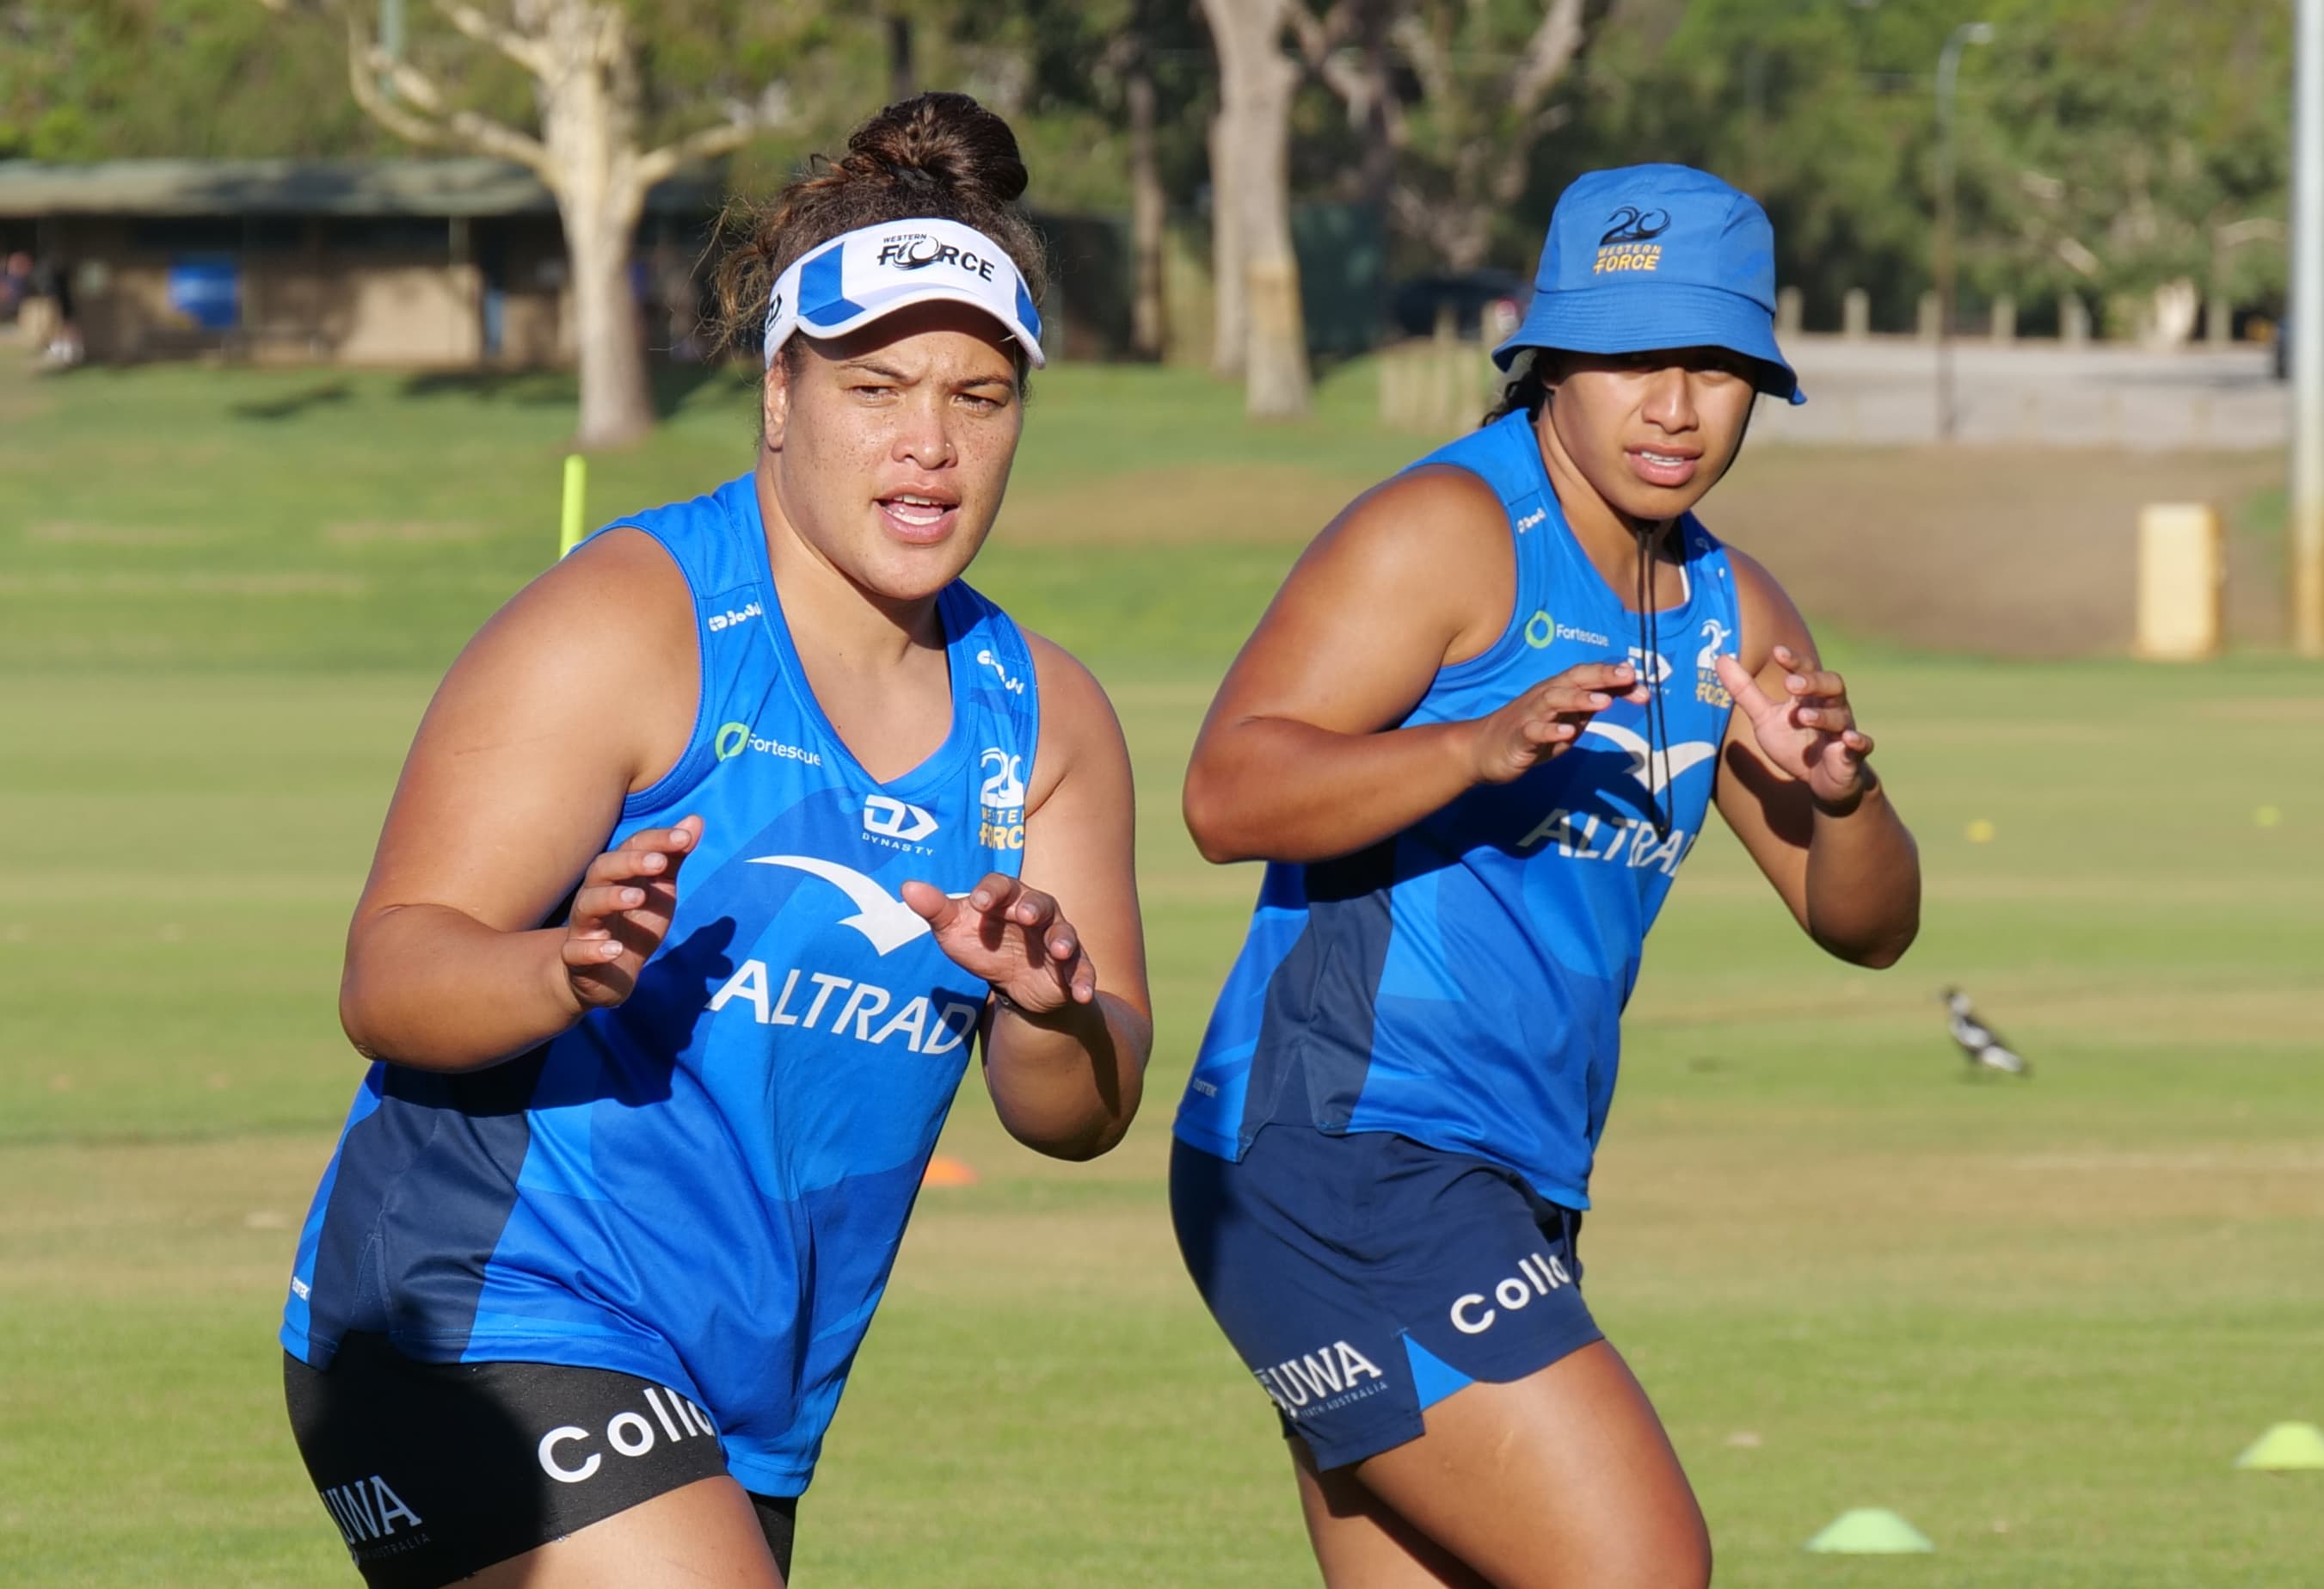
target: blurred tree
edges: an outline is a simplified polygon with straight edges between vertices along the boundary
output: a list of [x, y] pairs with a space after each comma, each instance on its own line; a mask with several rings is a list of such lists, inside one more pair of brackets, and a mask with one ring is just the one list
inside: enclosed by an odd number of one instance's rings
[[[1571, 97], [1561, 95], [1589, 39], [1611, 8], [1610, 0], [1342, 0], [1303, 35], [1311, 59], [1369, 129], [1367, 152], [1386, 144], [1394, 180], [1386, 185], [1396, 224], [1407, 237], [1425, 242], [1448, 269], [1468, 272], [1483, 263], [1492, 250], [1499, 226], [1527, 189], [1536, 143], [1572, 118]], [[1342, 32], [1363, 42], [1357, 59], [1333, 70], [1332, 24], [1343, 15]], [[1417, 88], [1413, 104], [1400, 104], [1389, 46]]]
[[1215, 88], [1205, 36], [1186, 0], [1013, 0], [980, 8], [950, 7], [946, 57], [962, 88], [992, 99], [1015, 126], [1033, 178], [1028, 201], [1048, 211], [1127, 210], [1130, 220], [1130, 346], [1142, 357], [1160, 357], [1164, 340], [1162, 261], [1172, 195], [1189, 204], [1204, 174], [1202, 115]]
[[2201, 6], [2143, 0], [1997, 0], [1989, 6], [1996, 33], [1983, 116], [1964, 125], [1980, 183], [1981, 276], [1994, 287], [2044, 294], [2091, 292], [2108, 307], [2108, 332], [2176, 342], [2193, 332], [2202, 299], [2274, 298], [2284, 283], [2281, 222], [2289, 180], [2291, 8], [2264, 0], [2221, 0]]
[[286, 47], [269, 18], [243, 0], [13, 0], [0, 4], [0, 157], [81, 162], [109, 158], [327, 156], [375, 152], [388, 142], [345, 96], [343, 53], [332, 39], [305, 37]]
[[[1390, 36], [1393, 26], [1409, 10], [1407, 0], [1335, 0], [1318, 14], [1303, 4], [1293, 10], [1293, 23], [1305, 64], [1344, 107], [1348, 132], [1355, 141], [1356, 157], [1351, 169], [1336, 149], [1303, 151], [1328, 169], [1337, 166], [1342, 171], [1342, 189], [1357, 200], [1388, 210], [1395, 181], [1397, 152], [1409, 139], [1402, 102], [1411, 73], [1395, 52]], [[1328, 142], [1307, 128], [1310, 145]]]
[[1260, 418], [1297, 417], [1309, 410], [1310, 384], [1296, 262], [1291, 240], [1288, 146], [1293, 100], [1303, 73], [1285, 48], [1286, 32], [1301, 0], [1200, 0], [1219, 63], [1220, 97], [1211, 141], [1218, 340], [1213, 365], [1244, 377], [1247, 413]]
[[1132, 268], [1132, 350], [1139, 357], [1153, 361], [1162, 358], [1167, 336], [1163, 265], [1167, 205], [1157, 143], [1157, 97], [1151, 31], [1135, 24], [1122, 32], [1118, 56], [1128, 136]]
[[[1545, 199], [1580, 171], [1600, 165], [1672, 160], [1711, 171], [1759, 197], [1776, 225], [1779, 280], [1803, 290], [1813, 318], [1836, 325], [1845, 292], [1860, 286], [1873, 294], [1876, 324], [1909, 325], [1917, 296], [1929, 279], [1930, 200], [1926, 153], [1933, 139], [1933, 63], [1958, 10], [1937, 0], [1886, 0], [1874, 7], [1846, 0], [1636, 0], [1623, 5], [1594, 42], [1583, 97], [1572, 125], [1536, 171], [1536, 199]], [[1969, 122], [1989, 60], [1973, 60], [1962, 80], [1963, 124]]]
[[[793, 98], [780, 69], [812, 47], [824, 24], [820, 6], [725, 0], [502, 0], [497, 4], [428, 0], [430, 27], [412, 26], [403, 50], [383, 47], [381, 20], [390, 11], [403, 22], [404, 0], [256, 0], [290, 25], [313, 11], [334, 14], [344, 28], [347, 80], [356, 103], [385, 128], [415, 145], [461, 148], [512, 161], [532, 169], [557, 200], [569, 258], [580, 379], [579, 444], [595, 448], [632, 441], [654, 422], [629, 261], [646, 192], [689, 162], [724, 155], [793, 116]], [[530, 79], [535, 112], [526, 118], [509, 114], [509, 69]], [[701, 126], [706, 106], [715, 106], [721, 119]]]
[[1959, 88], [1963, 279], [1978, 296], [2012, 293], [2038, 327], [2065, 292], [2095, 297], [2153, 326], [2166, 302], [2182, 324], [2196, 286], [2248, 303], [2280, 292], [2284, 258], [2271, 221], [2282, 216], [2289, 131], [2289, 12], [2274, 0], [2222, 0], [2200, 7], [2154, 0], [1987, 0], [1974, 8], [1934, 0], [1625, 0], [1594, 40], [1581, 112], [1539, 166], [1534, 197], [1544, 202], [1575, 172], [1595, 165], [1666, 158], [1710, 168], [1758, 195], [1776, 222], [1781, 280], [1805, 289], [1812, 323], [1833, 324], [1849, 287], [1872, 293], [1876, 325], [1904, 327], [1930, 276], [1934, 137], [1933, 68], [1945, 37], [1965, 16], [1992, 23], [1995, 43], [1965, 57]]

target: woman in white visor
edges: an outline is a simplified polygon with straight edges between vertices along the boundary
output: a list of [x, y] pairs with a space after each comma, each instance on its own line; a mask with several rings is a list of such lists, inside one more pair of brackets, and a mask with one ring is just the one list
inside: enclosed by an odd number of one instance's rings
[[1087, 670], [962, 582], [1000, 509], [1040, 346], [1041, 247], [1016, 204], [1028, 178], [1007, 125], [963, 95], [932, 94], [887, 108], [854, 133], [846, 156], [784, 190], [719, 271], [729, 331], [764, 349], [761, 434], [752, 469], [702, 497], [618, 520], [515, 597], [459, 658], [420, 728], [349, 935], [342, 1019], [370, 1067], [302, 1233], [281, 1334], [292, 1424], [313, 1479], [363, 1575], [373, 1585], [780, 1584], [796, 1511], [973, 1044], [1003, 1125], [1039, 1152], [1085, 1159], [1117, 1143], [1137, 1108], [1151, 1035], [1133, 871], [1130, 769], [1109, 701]]

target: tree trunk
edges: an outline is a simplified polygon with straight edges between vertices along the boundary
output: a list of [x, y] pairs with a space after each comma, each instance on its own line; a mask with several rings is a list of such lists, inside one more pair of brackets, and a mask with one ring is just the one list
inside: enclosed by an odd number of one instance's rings
[[1213, 370], [1221, 376], [1240, 378], [1245, 367], [1248, 319], [1243, 253], [1240, 241], [1240, 206], [1235, 189], [1236, 162], [1232, 154], [1238, 136], [1229, 112], [1223, 106], [1210, 125], [1209, 146], [1212, 188], [1213, 337]]
[[1247, 414], [1260, 418], [1296, 418], [1308, 412], [1310, 384], [1296, 267], [1289, 225], [1288, 161], [1289, 117], [1300, 70], [1279, 46], [1286, 18], [1280, 0], [1202, 0], [1221, 62], [1221, 118], [1213, 126], [1213, 173], [1231, 169], [1232, 212], [1246, 295], [1244, 348]]
[[641, 439], [654, 424], [641, 328], [631, 281], [630, 257], [641, 205], [635, 197], [624, 205], [618, 195], [600, 193], [592, 210], [567, 195], [559, 199], [569, 258], [579, 376], [579, 445], [584, 450], [619, 447]]
[[638, 300], [631, 284], [631, 257], [647, 190], [688, 161], [733, 152], [775, 113], [731, 107], [727, 120], [649, 151], [639, 146], [644, 87], [628, 0], [504, 0], [505, 13], [439, 0], [436, 7], [460, 32], [514, 60], [531, 76], [540, 126], [537, 137], [459, 104], [420, 69], [372, 42], [360, 8], [341, 7], [347, 35], [350, 90], [364, 114], [418, 146], [458, 146], [525, 166], [550, 190], [559, 213], [570, 271], [572, 338], [578, 356], [580, 393], [579, 445], [594, 448], [625, 444], [648, 431], [654, 420]]
[[543, 140], [556, 165], [555, 191], [569, 259], [580, 392], [578, 446], [589, 449], [623, 446], [648, 433], [654, 421], [636, 301], [630, 282], [630, 257], [645, 194], [633, 172], [638, 127], [637, 86], [633, 71], [596, 69], [605, 23], [591, 6], [564, 0], [548, 8], [543, 32], [560, 69], [536, 83]]
[[1362, 140], [1356, 189], [1361, 200], [1387, 213], [1395, 180], [1396, 148], [1390, 108], [1395, 92], [1386, 26], [1386, 6], [1373, 7], [1366, 19], [1363, 74], [1370, 93], [1363, 112]]
[[1129, 171], [1131, 192], [1130, 233], [1133, 274], [1131, 343], [1133, 352], [1141, 358], [1158, 361], [1165, 353], [1166, 331], [1163, 264], [1167, 202], [1155, 149], [1156, 90], [1149, 63], [1141, 49], [1129, 73], [1125, 86], [1129, 126]]
[[889, 87], [890, 103], [899, 102], [912, 97], [916, 92], [916, 78], [913, 19], [908, 15], [892, 13], [886, 18]]

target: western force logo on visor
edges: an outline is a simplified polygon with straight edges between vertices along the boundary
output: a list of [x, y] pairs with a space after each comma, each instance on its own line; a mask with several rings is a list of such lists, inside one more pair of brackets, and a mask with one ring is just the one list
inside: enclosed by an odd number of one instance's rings
[[904, 271], [918, 271], [940, 264], [952, 265], [988, 282], [993, 280], [994, 260], [923, 234], [902, 237], [892, 237], [881, 244], [876, 257], [878, 263]]
[[1038, 368], [1047, 363], [1039, 345], [1041, 319], [1014, 262], [1000, 245], [976, 230], [954, 221], [929, 217], [890, 222], [845, 234], [797, 261], [783, 273], [770, 294], [763, 351], [768, 364], [794, 330], [819, 337], [837, 337], [899, 309], [928, 301], [958, 301], [985, 311], [1024, 347], [1029, 364]]

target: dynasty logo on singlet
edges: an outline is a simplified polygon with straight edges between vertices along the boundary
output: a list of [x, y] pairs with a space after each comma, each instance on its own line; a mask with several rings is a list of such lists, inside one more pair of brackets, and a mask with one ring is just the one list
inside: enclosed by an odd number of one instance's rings
[[377, 1474], [321, 1490], [320, 1495], [351, 1551], [362, 1558], [391, 1554], [417, 1546], [425, 1539], [423, 1520], [397, 1493], [382, 1475]]
[[867, 796], [862, 818], [864, 841], [886, 847], [924, 855], [935, 853], [920, 841], [937, 832], [940, 822], [922, 807], [877, 793]]
[[[600, 1441], [617, 1456], [632, 1459], [644, 1456], [656, 1447], [655, 1426], [638, 1411], [627, 1410], [613, 1415], [599, 1436], [574, 1424], [551, 1428], [539, 1442], [536, 1456], [544, 1474], [563, 1483], [581, 1483], [595, 1475], [604, 1464], [604, 1453], [594, 1447]], [[647, 1387], [641, 1392], [665, 1437], [673, 1444], [691, 1438], [715, 1438], [716, 1431], [705, 1409], [668, 1387]]]
[[1360, 1350], [1343, 1339], [1270, 1367], [1253, 1371], [1254, 1377], [1286, 1417], [1293, 1420], [1337, 1409], [1386, 1389], [1385, 1375]]

